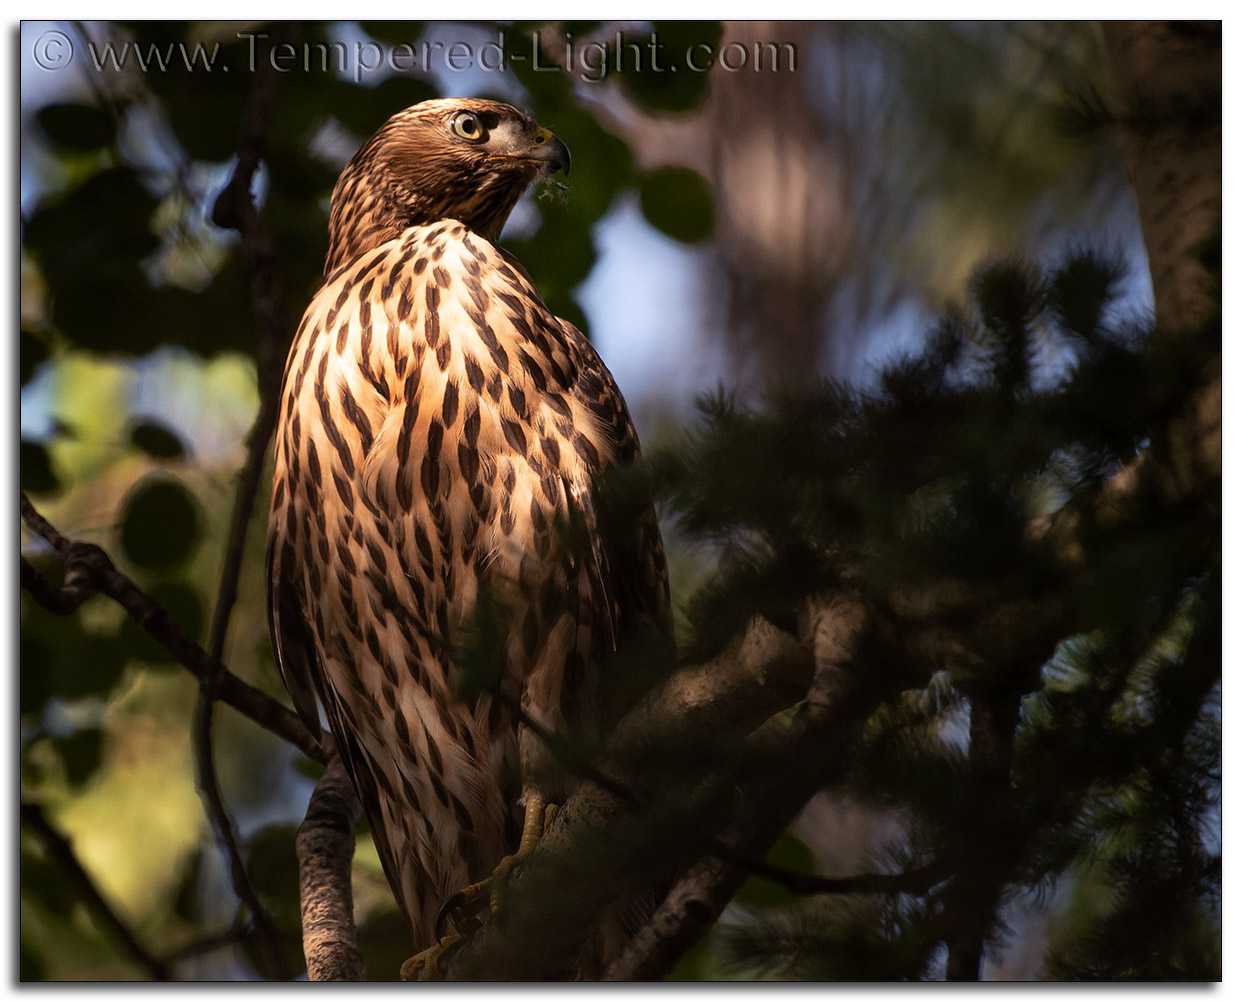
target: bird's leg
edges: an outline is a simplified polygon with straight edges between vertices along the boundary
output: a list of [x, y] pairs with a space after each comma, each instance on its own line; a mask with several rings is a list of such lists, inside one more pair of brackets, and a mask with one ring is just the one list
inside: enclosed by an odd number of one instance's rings
[[467, 940], [462, 933], [454, 933], [440, 939], [435, 945], [406, 960], [400, 968], [400, 979], [404, 981], [441, 980], [441, 967], [456, 950]]
[[513, 854], [505, 856], [487, 878], [465, 888], [448, 901], [441, 910], [441, 921], [448, 913], [470, 915], [476, 913], [485, 897], [489, 902], [491, 912], [499, 911], [503, 886], [515, 866], [530, 854], [539, 841], [555, 813], [555, 805], [549, 805], [542, 794], [532, 793], [527, 796], [522, 833], [518, 848]]
[[437, 932], [442, 931], [446, 920], [452, 922], [455, 931], [441, 937], [437, 944], [405, 961], [401, 969], [401, 978], [406, 981], [438, 979], [443, 965], [482, 923], [479, 913], [486, 901], [489, 915], [497, 912], [502, 908], [504, 887], [513, 868], [531, 853], [555, 817], [556, 805], [549, 804], [543, 794], [531, 793], [527, 797], [521, 838], [516, 852], [504, 857], [488, 877], [465, 888], [446, 901], [440, 911], [437, 921]]

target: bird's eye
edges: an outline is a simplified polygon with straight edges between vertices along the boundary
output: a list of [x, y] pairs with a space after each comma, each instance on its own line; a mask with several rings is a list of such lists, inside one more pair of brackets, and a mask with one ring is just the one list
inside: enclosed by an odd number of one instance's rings
[[480, 140], [483, 136], [483, 128], [478, 116], [471, 112], [461, 112], [454, 117], [451, 122], [452, 131], [458, 136], [470, 140]]

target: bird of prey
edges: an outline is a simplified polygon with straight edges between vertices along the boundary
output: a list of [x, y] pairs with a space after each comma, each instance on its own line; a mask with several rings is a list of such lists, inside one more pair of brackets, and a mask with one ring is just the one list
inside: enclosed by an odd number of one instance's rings
[[[544, 806], [566, 796], [570, 782], [556, 770], [542, 732], [589, 731], [606, 713], [618, 645], [633, 632], [671, 635], [666, 565], [654, 511], [645, 497], [618, 506], [601, 499], [601, 480], [638, 457], [638, 442], [624, 400], [607, 368], [582, 332], [549, 311], [522, 265], [496, 242], [507, 217], [530, 183], [570, 167], [564, 142], [513, 107], [489, 100], [443, 99], [423, 102], [393, 116], [349, 161], [333, 190], [324, 283], [303, 315], [284, 370], [267, 551], [269, 621], [277, 659], [296, 709], [317, 725], [319, 702], [361, 799], [389, 882], [421, 948], [436, 942], [438, 911], [465, 886], [485, 879], [541, 823]], [[479, 619], [489, 609], [493, 638], [481, 648], [497, 679], [493, 688], [464, 697], [457, 683], [465, 639], [489, 634]]]

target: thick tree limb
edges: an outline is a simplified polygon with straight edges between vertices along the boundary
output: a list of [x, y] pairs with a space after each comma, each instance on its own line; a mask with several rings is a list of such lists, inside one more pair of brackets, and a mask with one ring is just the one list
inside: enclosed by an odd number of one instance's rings
[[[627, 956], [626, 964], [606, 976], [643, 977], [674, 962], [689, 937], [697, 938], [716, 917], [749, 871], [738, 857], [761, 857], [830, 769], [816, 756], [800, 756], [841, 715], [858, 718], [851, 698], [827, 679], [846, 664], [851, 640], [867, 623], [856, 600], [843, 597], [828, 606], [833, 624], [808, 623], [802, 642], [760, 621], [713, 663], [679, 672], [623, 721], [599, 758], [598, 769], [640, 795], [626, 799], [586, 779], [567, 801], [537, 847], [510, 879], [503, 909], [448, 963], [448, 979], [534, 979], [558, 976], [576, 969], [575, 958], [587, 932], [613, 903], [662, 883], [671, 858], [674, 873], [685, 872]], [[686, 770], [668, 753], [670, 738], [702, 744], [706, 735], [721, 738], [716, 768], [702, 780], [701, 761]], [[795, 770], [791, 789], [773, 766], [792, 750], [806, 768]], [[791, 694], [807, 696], [796, 711], [771, 715], [789, 705]], [[718, 850], [722, 831], [731, 852], [727, 861]], [[813, 669], [818, 654], [822, 671]]]
[[1100, 34], [1113, 88], [1113, 101], [1126, 170], [1136, 197], [1151, 273], [1157, 320], [1166, 331], [1193, 334], [1220, 308], [1220, 287], [1203, 259], [1204, 244], [1220, 237], [1222, 195], [1221, 102], [1221, 30], [1219, 22], [1101, 21]]
[[[75, 596], [88, 580], [93, 590], [119, 604], [146, 633], [201, 681], [218, 672], [216, 693], [220, 699], [263, 727], [297, 747], [310, 758], [325, 762], [332, 748], [331, 737], [324, 733], [312, 735], [296, 714], [271, 697], [229, 672], [190, 638], [171, 620], [166, 611], [128, 577], [117, 570], [104, 550], [95, 545], [72, 540], [64, 536], [41, 515], [23, 492], [20, 503], [22, 519], [31, 530], [51, 544], [66, 568], [66, 579], [74, 582]], [[39, 592], [31, 591], [32, 597], [39, 599]], [[35, 586], [45, 592], [52, 587]], [[23, 580], [29, 573], [23, 569]]]
[[790, 719], [773, 717], [750, 742], [756, 755], [746, 784], [735, 789], [729, 826], [719, 840], [728, 850], [706, 853], [679, 878], [645, 927], [632, 939], [624, 953], [604, 972], [604, 980], [657, 980], [668, 973], [687, 949], [706, 933], [752, 869], [741, 860], [760, 859], [810, 797], [842, 767], [838, 754], [870, 714], [863, 708], [873, 704], [884, 688], [850, 670], [858, 643], [869, 622], [863, 606], [852, 596], [839, 596], [818, 607], [803, 632], [813, 639], [815, 676], [807, 696]]
[[334, 755], [315, 789], [296, 840], [299, 868], [303, 942], [309, 981], [354, 981], [362, 979], [362, 966], [354, 921], [350, 866], [355, 846], [355, 829], [360, 813], [360, 807], [351, 781], [339, 757]]

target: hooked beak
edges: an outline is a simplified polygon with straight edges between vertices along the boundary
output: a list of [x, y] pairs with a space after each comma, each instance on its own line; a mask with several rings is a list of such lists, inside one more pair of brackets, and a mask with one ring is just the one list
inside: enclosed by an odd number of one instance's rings
[[571, 160], [570, 153], [565, 143], [547, 129], [542, 128], [536, 133], [529, 156], [533, 158], [547, 163], [550, 175], [560, 169], [567, 178], [570, 172]]
[[568, 148], [558, 137], [545, 128], [539, 128], [527, 146], [509, 152], [494, 154], [487, 159], [492, 160], [512, 160], [534, 162], [549, 175], [561, 170], [568, 177], [571, 159]]

